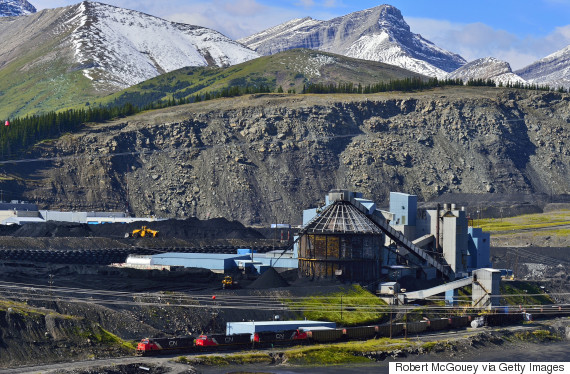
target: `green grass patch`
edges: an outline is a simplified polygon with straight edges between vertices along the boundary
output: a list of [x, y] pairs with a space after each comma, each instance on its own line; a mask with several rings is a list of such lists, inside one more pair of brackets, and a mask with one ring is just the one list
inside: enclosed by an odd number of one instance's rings
[[438, 344], [438, 342], [427, 342], [421, 345], [422, 350], [423, 349], [428, 352], [431, 352]]
[[570, 229], [559, 229], [555, 230], [542, 230], [539, 232], [534, 233], [534, 236], [569, 236], [570, 234]]
[[[283, 360], [292, 365], [316, 365], [323, 366], [371, 362], [368, 358], [364, 357], [365, 353], [372, 352], [391, 351], [404, 349], [417, 345], [407, 340], [382, 338], [365, 341], [355, 341], [342, 343], [313, 345], [290, 348], [283, 351]], [[195, 365], [218, 366], [253, 364], [269, 364], [273, 363], [273, 358], [267, 353], [254, 352], [252, 353], [244, 353], [203, 355], [194, 357], [188, 356], [181, 356], [175, 359], [176, 362], [186, 364]]]
[[114, 346], [119, 346], [127, 350], [135, 350], [138, 343], [131, 341], [127, 341], [122, 339], [116, 335], [106, 330], [99, 326], [95, 328], [84, 329], [77, 327], [75, 329], [74, 334], [98, 343], [103, 345]]
[[177, 362], [182, 363], [188, 363], [209, 366], [245, 365], [246, 364], [268, 364], [272, 363], [272, 359], [268, 354], [260, 353], [245, 353], [243, 354], [217, 355], [209, 355], [197, 356], [191, 360], [185, 357], [180, 357], [176, 359]]
[[547, 213], [530, 214], [513, 217], [502, 218], [474, 220], [473, 225], [477, 227], [481, 227], [484, 231], [489, 231], [493, 233], [500, 233], [512, 231], [528, 230], [544, 228], [566, 224], [570, 224], [570, 211], [566, 210], [561, 210]]
[[398, 350], [413, 346], [411, 342], [404, 340], [399, 340], [383, 338], [361, 342], [357, 341], [334, 344], [329, 344], [297, 348], [286, 351], [285, 355], [289, 363], [300, 365], [338, 365], [342, 364], [370, 362], [371, 361], [362, 355], [367, 352], [374, 352]]
[[371, 362], [368, 358], [361, 356], [356, 356], [352, 351], [336, 347], [324, 349], [325, 348], [320, 348], [308, 349], [301, 351], [287, 353], [288, 361], [293, 364], [300, 365], [336, 365], [354, 363], [360, 363]]
[[100, 334], [96, 335], [97, 341], [103, 344], [114, 345], [119, 345], [130, 350], [136, 350], [136, 344], [131, 341], [127, 341], [122, 339], [116, 335], [102, 328]]
[[9, 300], [0, 300], [0, 311], [6, 311], [10, 310], [12, 313], [16, 313], [25, 316], [41, 316], [52, 315], [57, 317], [69, 319], [69, 318], [76, 319], [80, 319], [80, 317], [73, 316], [60, 314], [49, 310], [34, 307], [30, 306], [25, 303], [17, 302]]
[[311, 320], [332, 321], [347, 326], [376, 322], [381, 320], [387, 315], [388, 307], [385, 302], [358, 285], [353, 285], [338, 292], [293, 300], [283, 300], [289, 308], [295, 310], [301, 310], [304, 317]]
[[520, 281], [502, 281], [500, 288], [502, 297], [507, 305], [547, 305], [554, 304], [554, 300], [547, 294], [542, 291], [542, 290], [536, 283]]
[[551, 342], [558, 341], [562, 340], [561, 337], [555, 334], [548, 330], [539, 329], [539, 330], [519, 332], [515, 333], [514, 336], [516, 340], [533, 342], [536, 343]]

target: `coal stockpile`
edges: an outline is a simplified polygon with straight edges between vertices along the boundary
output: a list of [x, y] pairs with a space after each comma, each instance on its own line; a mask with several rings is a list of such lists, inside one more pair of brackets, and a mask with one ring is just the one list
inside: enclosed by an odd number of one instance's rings
[[190, 218], [185, 220], [172, 220], [149, 222], [137, 222], [125, 224], [121, 223], [113, 223], [94, 225], [76, 223], [54, 222], [30, 223], [21, 226], [9, 227], [0, 230], [0, 235], [19, 237], [95, 237], [124, 238], [126, 233], [146, 226], [150, 229], [159, 231], [159, 237], [191, 240], [218, 239], [264, 239], [263, 235], [254, 229], [243, 226], [240, 222], [232, 221], [222, 218], [217, 218], [203, 221], [196, 218]]
[[30, 223], [19, 226], [19, 229], [9, 235], [16, 237], [87, 237], [92, 236], [90, 228], [88, 224], [52, 222], [43, 222], [41, 223]]
[[289, 283], [273, 268], [271, 267], [264, 272], [259, 278], [250, 284], [248, 288], [257, 289], [264, 289], [284, 287], [288, 287]]
[[15, 234], [13, 233], [20, 229], [21, 226], [17, 225], [0, 225], [0, 236], [9, 236]]
[[218, 218], [206, 220], [200, 220], [197, 218], [189, 218], [185, 220], [170, 220], [150, 222], [138, 222], [126, 224], [113, 224], [91, 225], [92, 236], [105, 237], [124, 237], [124, 234], [140, 228], [145, 225], [150, 229], [159, 231], [159, 237], [184, 239], [189, 240], [218, 239], [262, 239], [263, 235], [251, 228], [247, 228], [237, 221], [229, 221], [224, 218]]

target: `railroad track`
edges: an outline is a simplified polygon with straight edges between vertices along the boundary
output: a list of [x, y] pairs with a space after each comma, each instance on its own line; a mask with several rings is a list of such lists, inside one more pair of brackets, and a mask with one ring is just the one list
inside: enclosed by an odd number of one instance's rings
[[570, 266], [570, 261], [559, 259], [534, 252], [520, 247], [515, 247], [511, 249], [511, 252], [524, 258], [532, 259], [534, 263], [536, 262], [551, 266], [556, 266], [561, 265], [566, 266]]

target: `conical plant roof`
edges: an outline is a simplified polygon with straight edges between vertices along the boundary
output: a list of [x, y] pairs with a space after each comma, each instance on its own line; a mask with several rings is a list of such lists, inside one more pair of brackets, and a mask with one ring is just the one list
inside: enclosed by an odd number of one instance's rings
[[342, 233], [365, 234], [382, 234], [382, 230], [371, 220], [363, 213], [354, 206], [349, 201], [337, 201], [332, 204], [324, 208], [324, 210], [308, 224], [304, 231], [307, 233]]

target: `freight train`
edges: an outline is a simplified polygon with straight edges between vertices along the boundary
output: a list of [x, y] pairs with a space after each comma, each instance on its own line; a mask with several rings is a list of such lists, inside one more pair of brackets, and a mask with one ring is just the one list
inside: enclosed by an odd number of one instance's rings
[[[549, 310], [540, 309], [526, 310], [526, 312], [489, 314], [479, 316], [457, 316], [414, 322], [340, 328], [331, 329], [321, 328], [302, 328], [295, 330], [257, 332], [253, 334], [237, 334], [229, 335], [219, 334], [201, 335], [197, 337], [153, 338], [145, 338], [137, 345], [137, 354], [142, 355], [164, 354], [186, 352], [203, 352], [230, 349], [262, 348], [300, 344], [330, 343], [354, 340], [363, 340], [394, 336], [416, 334], [425, 332], [458, 329], [470, 326], [476, 327], [485, 325], [490, 326], [498, 326], [522, 323], [528, 316], [531, 311], [534, 318], [568, 315], [568, 311], [561, 311], [557, 308]], [[472, 321], [478, 321], [472, 325]]]

